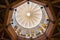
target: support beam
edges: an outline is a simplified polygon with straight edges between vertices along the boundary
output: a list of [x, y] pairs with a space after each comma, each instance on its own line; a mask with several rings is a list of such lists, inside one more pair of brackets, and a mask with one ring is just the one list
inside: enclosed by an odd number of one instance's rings
[[5, 27], [7, 23], [7, 20], [9, 12], [9, 8], [7, 8], [5, 14], [6, 14], [4, 18], [3, 28], [4, 27]]
[[0, 20], [1, 25], [3, 22], [2, 17]]
[[51, 36], [53, 37], [59, 35], [60, 35], [60, 32], [57, 33]]
[[4, 28], [4, 29], [7, 33], [9, 37], [10, 35], [11, 40], [12, 38], [12, 36], [8, 30], [9, 29]]
[[60, 27], [60, 22], [58, 24]]
[[8, 0], [5, 0], [6, 5], [8, 6], [9, 4]]
[[57, 28], [60, 33], [60, 28], [58, 26]]
[[20, 2], [20, 0], [18, 0], [14, 2], [9, 5], [13, 6]]
[[52, 5], [55, 7], [60, 8], [60, 6], [56, 5]]
[[56, 20], [51, 21], [53, 20], [47, 19], [47, 21], [52, 22], [54, 25], [55, 21]]
[[60, 17], [58, 20], [58, 24], [60, 27]]
[[4, 5], [0, 5], [0, 8], [6, 8], [6, 6]]
[[53, 4], [60, 2], [60, 0], [54, 0], [56, 1], [52, 1], [52, 5]]
[[59, 12], [57, 17], [58, 19], [58, 24], [60, 27], [60, 12]]
[[58, 18], [60, 15], [60, 10], [57, 16]]
[[53, 16], [54, 21], [55, 19], [55, 24], [53, 26], [51, 32], [50, 30], [50, 35], [48, 36], [51, 36], [52, 35], [57, 24], [57, 21], [54, 10], [53, 11], [52, 3], [48, 1], [46, 2], [45, 2], [48, 6]]
[[0, 32], [3, 31], [3, 27], [2, 29], [1, 27]]
[[4, 18], [4, 22], [2, 28], [3, 26], [3, 28], [8, 34], [12, 39], [12, 36], [9, 31], [8, 31], [6, 27], [8, 15], [9, 13], [9, 6], [6, 10], [5, 14], [6, 14]]
[[20, 1], [22, 0], [18, 0], [14, 2], [9, 5], [13, 8], [14, 8], [26, 2], [28, 0], [24, 0]]
[[[16, 40], [12, 37], [13, 35], [11, 33], [13, 32], [11, 31], [12, 32], [8, 31], [13, 29], [8, 28], [10, 27], [6, 28], [7, 22], [7, 20], [9, 17], [8, 18], [9, 14], [10, 10], [11, 11], [9, 6], [6, 10], [6, 13], [4, 14], [6, 14], [4, 18], [4, 20], [3, 27], [6, 32], [7, 32], [8, 36], [11, 36], [9, 37], [13, 40]], [[10, 14], [11, 14], [11, 13], [10, 12]], [[16, 36], [14, 36], [14, 37], [15, 37]]]
[[1, 22], [0, 24], [0, 28], [2, 26]]

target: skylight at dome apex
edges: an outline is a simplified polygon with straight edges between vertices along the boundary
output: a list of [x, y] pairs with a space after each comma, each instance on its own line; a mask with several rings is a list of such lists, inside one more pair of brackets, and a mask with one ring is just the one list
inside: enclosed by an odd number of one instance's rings
[[[29, 2], [30, 3], [26, 2], [19, 6], [13, 9], [15, 9], [13, 12], [13, 17], [12, 15], [13, 22], [12, 26], [14, 30], [18, 36], [28, 38], [33, 37], [31, 38], [36, 38], [36, 37], [41, 35], [44, 34], [48, 26], [49, 21], [48, 23], [47, 19], [49, 19], [49, 18], [45, 9], [43, 5], [40, 5], [29, 1]], [[16, 10], [16, 11], [15, 12], [15, 10]]]

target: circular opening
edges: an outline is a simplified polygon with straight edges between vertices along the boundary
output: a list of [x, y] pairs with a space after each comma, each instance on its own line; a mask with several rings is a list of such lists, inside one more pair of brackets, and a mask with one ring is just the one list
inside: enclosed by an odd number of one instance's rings
[[[49, 24], [48, 23], [46, 20], [48, 19], [48, 17], [47, 13], [42, 5], [39, 5], [35, 3], [31, 2], [29, 3], [31, 4], [27, 4], [27, 2], [21, 5], [16, 8], [17, 10], [18, 11], [14, 11], [12, 18], [13, 20], [13, 24], [12, 25], [15, 30], [15, 32], [16, 32], [18, 36], [29, 38], [32, 37], [32, 38], [36, 38], [38, 36], [43, 34], [44, 33], [45, 33], [47, 26], [45, 26]], [[40, 8], [43, 7], [43, 9]], [[17, 27], [17, 28], [14, 27], [18, 26]], [[32, 7], [32, 5], [33, 5], [33, 6]]]
[[31, 17], [29, 16], [31, 15], [29, 11], [26, 15], [29, 17]]

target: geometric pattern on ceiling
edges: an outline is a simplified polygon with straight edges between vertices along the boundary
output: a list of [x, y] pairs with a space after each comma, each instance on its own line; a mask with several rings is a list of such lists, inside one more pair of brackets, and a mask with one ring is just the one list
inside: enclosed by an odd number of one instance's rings
[[[49, 39], [49, 40], [60, 40], [60, 38], [57, 37], [60, 35], [60, 31], [59, 31], [60, 28], [59, 27], [60, 27], [60, 12], [59, 12], [60, 11], [60, 5], [59, 4], [60, 4], [60, 1], [59, 0], [43, 0], [43, 1], [42, 0], [35, 0], [40, 2], [50, 3], [48, 5], [50, 4], [50, 7], [52, 7], [52, 9], [55, 15], [55, 17], [56, 19], [55, 20], [56, 23], [55, 24], [57, 25], [55, 26], [56, 28], [54, 30], [51, 31], [53, 32], [52, 36], [46, 39]], [[5, 35], [5, 32], [4, 33], [1, 32], [1, 30], [6, 31], [5, 28], [7, 29], [6, 27], [6, 23], [4, 23], [6, 20], [8, 18], [6, 17], [7, 15], [6, 14], [9, 14], [6, 12], [8, 7], [8, 8], [14, 5], [13, 5], [18, 3], [18, 0], [15, 1], [15, 0], [0, 0], [0, 8], [1, 9], [0, 12], [1, 14], [0, 14], [0, 32]], [[10, 37], [9, 35], [7, 35], [7, 34], [10, 34], [7, 32], [6, 35]], [[58, 32], [55, 31], [57, 29]], [[11, 9], [8, 9], [8, 10], [11, 10]], [[19, 1], [20, 2], [21, 0]], [[46, 2], [46, 1], [48, 1]], [[56, 11], [58, 11], [56, 12]], [[4, 28], [4, 30], [3, 29]], [[9, 5], [10, 5], [10, 6]], [[5, 24], [5, 25], [4, 25]], [[4, 28], [5, 27], [5, 28]], [[57, 27], [58, 27], [58, 28]], [[54, 34], [54, 35], [53, 34]], [[55, 34], [56, 34], [56, 35]], [[1, 36], [1, 35], [0, 35]], [[55, 35], [55, 36], [54, 36]], [[12, 37], [12, 36], [11, 36]], [[53, 36], [53, 37], [52, 37]], [[55, 37], [56, 36], [56, 37]], [[4, 38], [4, 37], [3, 37]], [[31, 39], [32, 40], [32, 39]], [[39, 40], [40, 40], [40, 39]]]
[[41, 35], [44, 34], [47, 29], [49, 21], [48, 23], [47, 19], [49, 19], [49, 18], [46, 11], [44, 6], [43, 5], [39, 5], [33, 2], [30, 2], [29, 0], [29, 4], [27, 0], [27, 2], [23, 3], [24, 4], [17, 6], [19, 7], [14, 8], [13, 15], [12, 17], [13, 21], [11, 22], [13, 22], [12, 26], [15, 31], [16, 32], [18, 36], [20, 36], [28, 38], [33, 37], [31, 38], [36, 38], [36, 37]]

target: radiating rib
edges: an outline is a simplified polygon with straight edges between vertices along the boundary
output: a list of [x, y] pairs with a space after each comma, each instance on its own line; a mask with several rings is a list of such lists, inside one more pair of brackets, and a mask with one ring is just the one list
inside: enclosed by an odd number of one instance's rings
[[39, 16], [34, 15], [34, 18], [36, 18], [36, 20], [40, 19]]
[[33, 13], [33, 15], [40, 16], [40, 13]]
[[37, 7], [37, 5], [35, 5], [35, 7], [31, 10], [35, 10]]
[[33, 19], [30, 19], [30, 26], [31, 24], [33, 27], [33, 21], [31, 21]]
[[[22, 6], [21, 5], [19, 7], [17, 7], [17, 10], [15, 16], [16, 16], [16, 21], [18, 22], [16, 23], [18, 27], [18, 29], [16, 30], [16, 33], [19, 34], [18, 36], [27, 37], [28, 38], [32, 37], [32, 38], [36, 38], [37, 37], [37, 33], [38, 35], [40, 34], [41, 36], [43, 33], [45, 33], [46, 30], [46, 27], [41, 25], [42, 22], [41, 22], [41, 20], [45, 23], [46, 20], [44, 20], [44, 19], [47, 19], [47, 16], [45, 14], [42, 16], [43, 13], [42, 13], [42, 10], [40, 8], [39, 5], [36, 4], [31, 2], [31, 1], [30, 4], [24, 3], [24, 4], [22, 4]], [[17, 30], [21, 28], [22, 32], [19, 33], [19, 31]], [[29, 16], [27, 14], [30, 14]], [[33, 32], [32, 32], [33, 29]], [[43, 19], [43, 18], [45, 18]], [[27, 30], [27, 29], [29, 29]], [[38, 34], [38, 33], [40, 33]], [[45, 16], [44, 16], [45, 15]], [[47, 24], [47, 23], [46, 23]], [[18, 32], [17, 31], [18, 31]]]
[[31, 5], [31, 11], [33, 9], [35, 5], [33, 4], [35, 3], [30, 3]]
[[40, 9], [39, 9], [35, 10], [33, 11], [36, 12], [40, 11]]
[[[35, 13], [35, 11], [37, 12], [41, 11], [38, 8], [37, 4], [35, 4], [34, 6], [31, 6], [32, 4], [24, 4], [23, 6], [20, 7], [23, 9], [21, 11], [19, 11], [20, 9], [18, 11], [19, 14], [18, 15], [20, 16], [20, 22], [19, 23], [20, 25], [22, 24], [22, 26], [24, 26], [24, 27], [32, 28], [32, 27], [34, 27], [39, 24], [40, 21], [42, 16], [40, 15], [41, 13]], [[26, 15], [29, 11], [31, 15], [29, 17]], [[33, 8], [31, 9], [31, 8]], [[33, 10], [31, 11], [31, 10]], [[23, 6], [24, 6], [24, 7]], [[35, 9], [35, 10], [34, 10]]]

